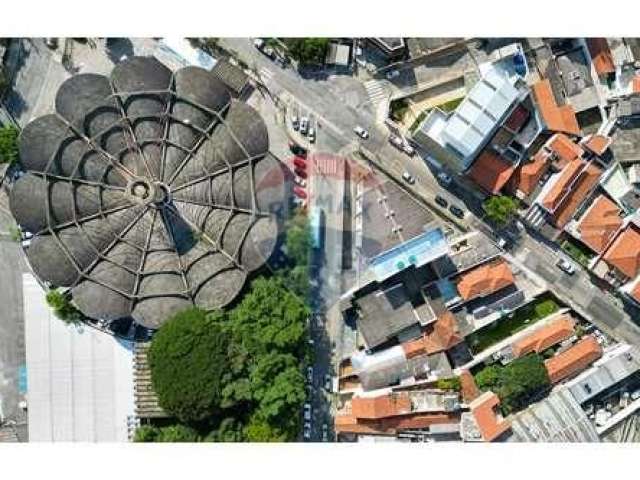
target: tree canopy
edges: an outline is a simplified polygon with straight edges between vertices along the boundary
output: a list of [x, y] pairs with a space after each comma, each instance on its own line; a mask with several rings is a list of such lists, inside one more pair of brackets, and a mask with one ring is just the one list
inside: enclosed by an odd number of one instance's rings
[[529, 402], [531, 397], [549, 387], [550, 383], [543, 359], [539, 354], [530, 354], [514, 360], [505, 366], [492, 365], [486, 367], [475, 375], [475, 379], [478, 386], [483, 391], [490, 390], [497, 394], [501, 401], [502, 410], [507, 414], [525, 407]]
[[144, 425], [136, 429], [134, 436], [134, 442], [165, 442], [169, 443], [186, 442], [191, 442], [191, 443], [200, 441], [200, 437], [197, 431], [187, 426], [179, 424], [175, 424], [159, 428], [151, 425]]
[[205, 420], [220, 411], [220, 401], [225, 375], [229, 370], [228, 358], [229, 346], [229, 337], [220, 324], [213, 319], [208, 318], [205, 311], [194, 308], [179, 313], [169, 320], [155, 335], [149, 353], [149, 358], [153, 385], [161, 407], [183, 422], [197, 422]]
[[18, 142], [19, 130], [13, 125], [0, 126], [0, 163], [7, 163], [11, 164], [17, 162], [19, 157]]
[[47, 303], [52, 309], [56, 317], [68, 324], [74, 324], [78, 322], [82, 319], [82, 313], [72, 304], [68, 295], [66, 295], [56, 288], [48, 291], [45, 298]]
[[511, 221], [517, 210], [518, 206], [517, 200], [508, 196], [492, 196], [483, 203], [483, 209], [489, 218], [498, 225], [502, 226], [507, 224]]
[[327, 48], [329, 44], [329, 38], [286, 38], [282, 40], [287, 47], [290, 55], [302, 64], [314, 63], [315, 64], [322, 64], [324, 61]]

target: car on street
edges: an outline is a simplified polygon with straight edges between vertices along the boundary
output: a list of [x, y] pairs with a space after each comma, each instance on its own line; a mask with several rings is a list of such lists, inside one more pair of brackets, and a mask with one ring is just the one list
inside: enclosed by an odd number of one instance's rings
[[307, 380], [309, 383], [313, 383], [313, 378], [314, 370], [312, 366], [308, 366], [307, 369]]
[[295, 156], [293, 160], [294, 168], [303, 170], [307, 171], [306, 170], [307, 165], [305, 160], [304, 157], [299, 156]]
[[573, 275], [576, 271], [575, 265], [571, 262], [565, 259], [559, 259], [557, 263], [556, 264], [557, 267], [564, 272], [569, 275]]
[[304, 420], [309, 421], [311, 420], [311, 404], [309, 403], [305, 403], [303, 409]]
[[464, 218], [465, 213], [464, 211], [461, 207], [454, 205], [449, 206], [449, 211], [455, 216], [461, 219]]
[[402, 175], [403, 180], [409, 184], [411, 184], [411, 185], [415, 183], [415, 176], [414, 178], [408, 171], [404, 171]]
[[289, 144], [289, 148], [291, 152], [295, 155], [304, 158], [302, 159], [306, 158], [307, 154], [307, 149], [295, 143], [291, 142]]
[[46, 46], [51, 49], [57, 49], [58, 45], [58, 38], [52, 37], [47, 37], [45, 41]]
[[325, 374], [324, 381], [324, 387], [326, 391], [331, 392], [332, 390], [333, 379], [332, 378], [330, 374]]
[[392, 70], [386, 73], [386, 78], [389, 80], [391, 80], [398, 77], [400, 74], [401, 73], [397, 70]]
[[437, 204], [443, 208], [447, 208], [448, 204], [448, 201], [443, 197], [439, 195], [436, 195], [435, 198], [436, 205]]
[[298, 198], [305, 199], [307, 198], [307, 194], [305, 191], [305, 189], [297, 185], [296, 184], [293, 188], [294, 195], [298, 197]]
[[306, 135], [309, 127], [309, 122], [308, 118], [304, 117], [302, 117], [300, 121], [300, 133], [304, 135]]
[[306, 188], [306, 182], [303, 178], [296, 176], [294, 179], [294, 183], [302, 188]]
[[405, 141], [402, 137], [395, 135], [391, 135], [389, 138], [390, 143], [397, 148], [410, 156], [415, 155], [415, 149]]
[[360, 126], [356, 126], [353, 130], [357, 135], [364, 139], [367, 139], [369, 136], [369, 132], [362, 127]]
[[309, 440], [311, 437], [311, 425], [309, 422], [305, 422], [304, 424], [303, 433], [303, 437], [305, 440]]
[[316, 132], [314, 128], [315, 127], [310, 127], [308, 131], [308, 136], [307, 134], [310, 143], [314, 143], [316, 139]]
[[322, 427], [322, 440], [323, 442], [327, 442], [328, 440], [328, 426], [325, 422]]
[[297, 115], [293, 115], [291, 119], [292, 129], [293, 127], [294, 131], [298, 131], [299, 127], [299, 119]]
[[440, 172], [437, 174], [437, 178], [442, 184], [446, 185], [450, 185], [452, 183], [452, 179], [449, 175], [444, 172]]
[[264, 39], [260, 38], [256, 38], [255, 40], [254, 38], [254, 47], [260, 50], [265, 46], [265, 42]]
[[298, 168], [294, 168], [294, 171], [295, 175], [303, 179], [307, 179], [307, 175], [308, 177], [306, 170]]
[[640, 389], [633, 392], [632, 392], [630, 396], [631, 400], [636, 401], [634, 400], [640, 399]]

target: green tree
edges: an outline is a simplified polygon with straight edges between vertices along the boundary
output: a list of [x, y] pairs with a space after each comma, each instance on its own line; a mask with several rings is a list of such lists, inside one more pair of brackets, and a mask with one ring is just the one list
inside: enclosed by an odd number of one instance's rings
[[498, 225], [502, 226], [508, 224], [513, 218], [518, 208], [518, 203], [516, 199], [508, 196], [493, 196], [483, 202], [483, 209], [489, 218]]
[[134, 442], [156, 442], [160, 432], [157, 427], [150, 425], [142, 425], [136, 429], [134, 436]]
[[77, 324], [82, 318], [82, 314], [71, 302], [69, 294], [63, 293], [57, 289], [53, 289], [48, 291], [45, 298], [47, 303], [54, 312], [55, 316], [60, 319], [65, 323], [70, 324]]
[[292, 57], [303, 64], [313, 63], [318, 64], [323, 64], [329, 43], [329, 38], [285, 38], [283, 41]]
[[208, 442], [242, 442], [245, 438], [242, 423], [235, 418], [227, 417], [221, 421], [217, 429], [212, 431], [204, 440]]
[[191, 443], [198, 442], [200, 438], [197, 432], [193, 428], [180, 424], [173, 425], [159, 428], [159, 434], [155, 440], [156, 442], [171, 443], [179, 443], [177, 442]]
[[228, 354], [229, 350], [229, 336], [215, 317], [209, 317], [204, 310], [192, 308], [178, 313], [163, 325], [153, 339], [149, 352], [152, 381], [161, 407], [184, 423], [198, 422], [215, 416], [220, 413], [221, 392], [225, 382], [225, 376], [229, 370]]
[[250, 442], [283, 442], [287, 440], [287, 435], [282, 432], [277, 428], [272, 426], [268, 423], [257, 416], [253, 416], [247, 426], [245, 427], [244, 432], [246, 439]]
[[19, 131], [14, 125], [7, 125], [0, 127], [0, 163], [7, 163], [11, 164], [17, 162], [19, 158], [18, 139]]

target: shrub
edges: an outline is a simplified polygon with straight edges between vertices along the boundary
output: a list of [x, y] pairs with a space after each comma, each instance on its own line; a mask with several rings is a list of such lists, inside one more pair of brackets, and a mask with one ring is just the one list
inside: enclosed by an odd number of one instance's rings
[[82, 313], [71, 303], [69, 295], [61, 292], [57, 289], [53, 289], [48, 292], [46, 296], [46, 302], [54, 312], [55, 316], [68, 324], [74, 324], [78, 322], [82, 319]]
[[19, 157], [18, 142], [19, 131], [14, 125], [7, 125], [0, 128], [0, 163], [7, 163], [11, 164], [17, 162]]

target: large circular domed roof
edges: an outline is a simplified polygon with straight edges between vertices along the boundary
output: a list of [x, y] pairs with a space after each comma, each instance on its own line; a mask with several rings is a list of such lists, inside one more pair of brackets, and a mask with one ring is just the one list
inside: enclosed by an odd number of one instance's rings
[[249, 273], [265, 264], [276, 244], [280, 223], [273, 212], [282, 205], [285, 193], [283, 171], [278, 161], [268, 153], [269, 143], [266, 127], [259, 114], [246, 104], [231, 98], [224, 85], [206, 70], [189, 66], [173, 73], [154, 58], [135, 57], [117, 65], [109, 77], [82, 73], [65, 81], [56, 95], [55, 113], [38, 118], [27, 125], [20, 136], [20, 158], [26, 172], [11, 189], [10, 209], [21, 228], [35, 234], [26, 254], [36, 275], [53, 286], [70, 287], [75, 304], [89, 317], [109, 320], [131, 315], [139, 324], [155, 329], [174, 312], [194, 304], [208, 310], [228, 305], [240, 292]]

